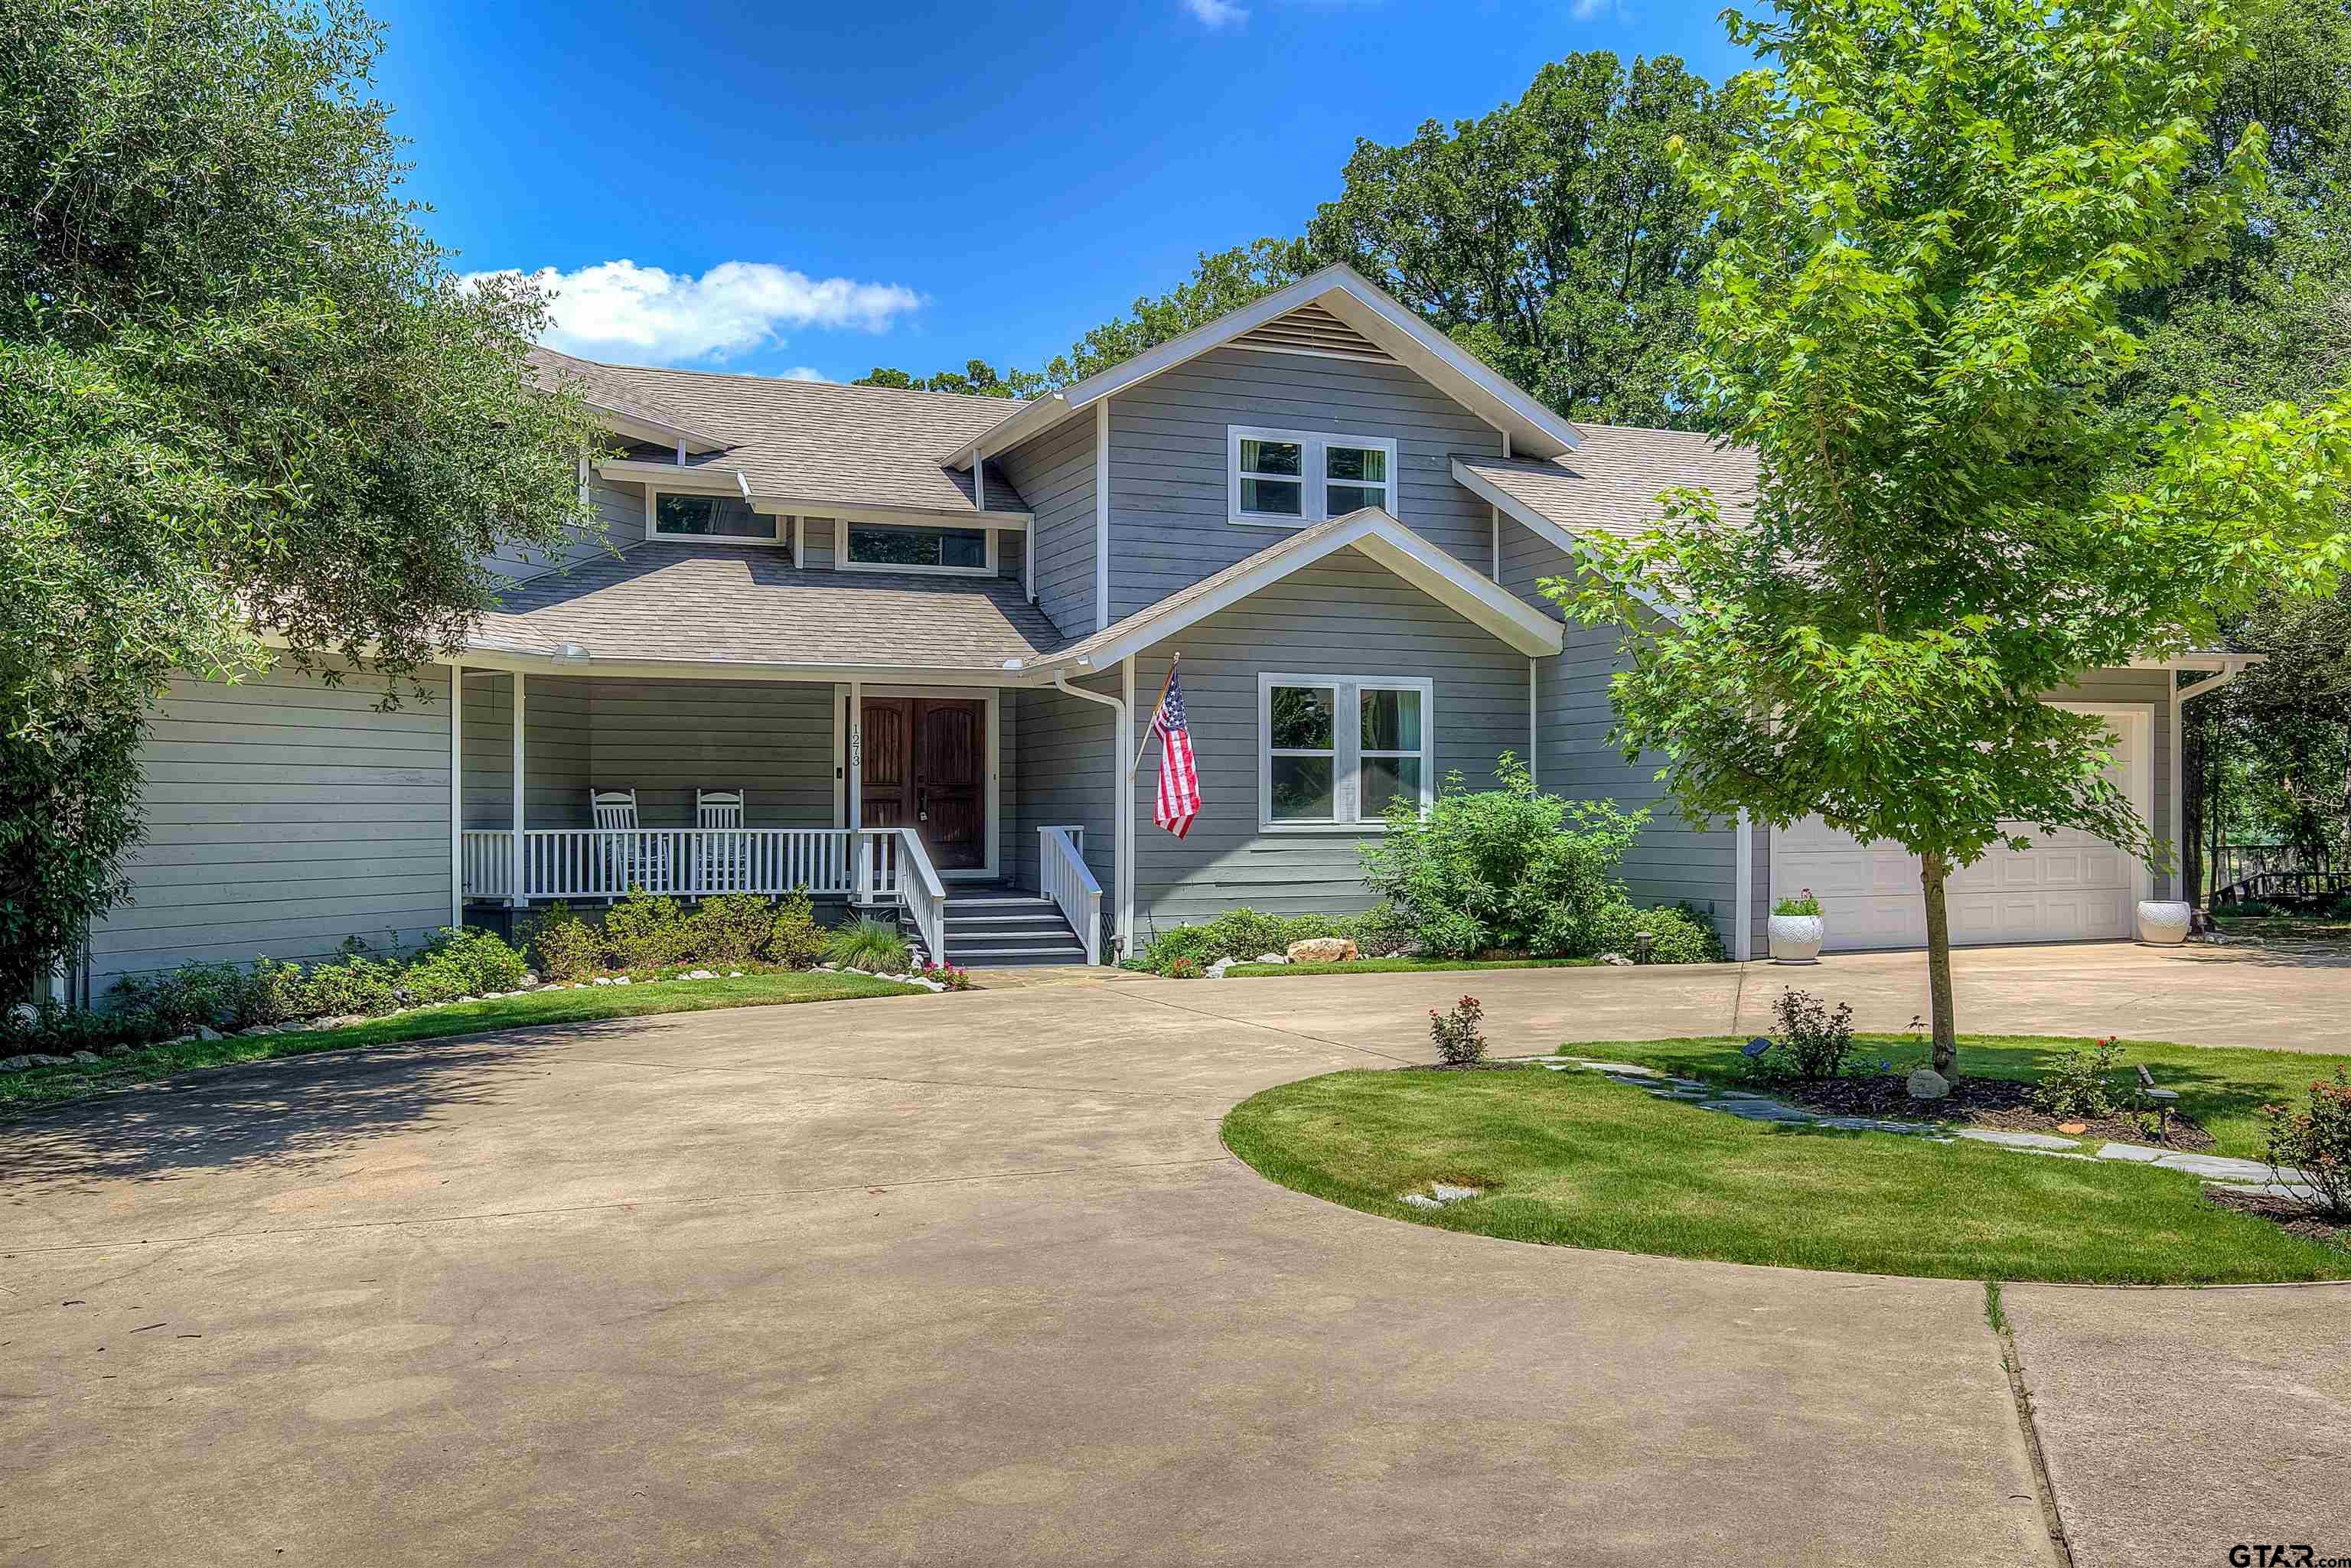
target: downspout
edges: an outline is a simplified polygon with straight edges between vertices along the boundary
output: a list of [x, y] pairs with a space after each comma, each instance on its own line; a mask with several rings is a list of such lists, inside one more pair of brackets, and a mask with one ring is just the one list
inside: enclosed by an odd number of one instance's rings
[[1121, 958], [1131, 955], [1133, 931], [1133, 879], [1130, 862], [1129, 827], [1133, 810], [1133, 786], [1127, 772], [1132, 717], [1128, 704], [1120, 697], [1091, 692], [1070, 685], [1066, 674], [1057, 669], [1052, 683], [1056, 689], [1067, 695], [1109, 706], [1114, 710], [1113, 747], [1114, 807], [1113, 830], [1113, 862], [1114, 946]]

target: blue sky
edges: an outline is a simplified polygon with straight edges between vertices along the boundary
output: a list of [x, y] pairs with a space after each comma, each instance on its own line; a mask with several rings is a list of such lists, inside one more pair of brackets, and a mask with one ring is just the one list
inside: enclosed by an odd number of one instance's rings
[[388, 34], [378, 85], [413, 149], [412, 194], [436, 208], [425, 222], [467, 269], [550, 269], [561, 277], [558, 346], [603, 359], [846, 379], [883, 362], [924, 372], [974, 358], [1034, 367], [1131, 301], [1181, 281], [1196, 252], [1295, 231], [1332, 194], [1355, 137], [1400, 141], [1424, 120], [1470, 117], [1517, 97], [1542, 62], [1579, 49], [1677, 54], [1716, 79], [1740, 66], [1709, 5], [1646, 10], [1590, 0], [1144, 0], [1090, 5], [604, 4], [604, 0], [377, 0]]

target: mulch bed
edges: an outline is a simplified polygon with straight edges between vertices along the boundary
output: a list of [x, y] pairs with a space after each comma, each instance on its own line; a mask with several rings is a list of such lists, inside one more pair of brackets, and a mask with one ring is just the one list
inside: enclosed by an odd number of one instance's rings
[[2291, 1235], [2351, 1249], [2351, 1222], [2334, 1221], [2316, 1214], [2298, 1202], [2269, 1193], [2237, 1190], [2208, 1184], [2204, 1189], [2206, 1197], [2218, 1206], [2271, 1220]]
[[[1879, 1075], [1759, 1086], [1762, 1090], [1798, 1106], [1823, 1113], [1907, 1120], [1954, 1122], [1972, 1126], [2150, 1145], [2157, 1142], [2129, 1116], [2119, 1114], [2100, 1118], [2052, 1116], [2035, 1109], [2031, 1103], [2032, 1085], [2014, 1080], [1963, 1076], [1952, 1082], [1950, 1094], [1941, 1101], [1921, 1102], [1909, 1099], [1905, 1077]], [[2161, 1146], [2198, 1153], [2214, 1147], [2217, 1141], [2192, 1119], [2174, 1112]], [[2060, 1123], [2081, 1123], [2084, 1132], [2060, 1132]]]

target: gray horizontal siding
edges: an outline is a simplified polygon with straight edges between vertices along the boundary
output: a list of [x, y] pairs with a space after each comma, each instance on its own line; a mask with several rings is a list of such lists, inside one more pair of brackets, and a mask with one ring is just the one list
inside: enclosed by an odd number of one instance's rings
[[[830, 685], [533, 677], [527, 678], [526, 826], [538, 829], [590, 826], [590, 790], [636, 789], [641, 822], [647, 827], [692, 825], [696, 789], [745, 789], [748, 793], [747, 821], [758, 827], [830, 826], [834, 815], [832, 688]], [[465, 758], [465, 821], [470, 829], [511, 827], [511, 674], [476, 671], [467, 675]]]
[[[1006, 792], [1006, 815], [1011, 825], [1003, 871], [1023, 888], [1038, 885], [1038, 829], [1047, 826], [1076, 826], [1085, 829], [1084, 854], [1089, 867], [1103, 889], [1105, 917], [1114, 914], [1114, 847], [1115, 776], [1121, 765], [1115, 758], [1115, 716], [1112, 708], [1049, 689], [1025, 689], [1010, 694], [1012, 716], [1006, 745], [1021, 785]], [[1076, 683], [1114, 695], [1114, 682]]]
[[1227, 426], [1239, 424], [1392, 438], [1399, 446], [1395, 513], [1406, 525], [1483, 573], [1492, 564], [1489, 509], [1451, 478], [1453, 454], [1500, 455], [1500, 437], [1492, 428], [1420, 378], [1398, 366], [1227, 348], [1213, 351], [1119, 396], [1111, 405], [1112, 619], [1134, 612], [1280, 539], [1283, 529], [1233, 525], [1229, 520]]
[[[1736, 950], [1738, 876], [1736, 828], [1727, 824], [1704, 832], [1689, 827], [1654, 776], [1664, 759], [1647, 755], [1629, 763], [1606, 738], [1613, 723], [1608, 681], [1623, 666], [1614, 629], [1568, 627], [1562, 654], [1541, 660], [1538, 678], [1538, 779], [1546, 790], [1575, 800], [1612, 800], [1625, 811], [1647, 808], [1651, 820], [1625, 860], [1622, 872], [1635, 902], [1649, 905], [1687, 901], [1709, 914], [1727, 949]], [[1558, 620], [1564, 616], [1535, 586], [1544, 577], [1572, 575], [1572, 564], [1562, 551], [1512, 520], [1501, 521], [1502, 584]], [[1746, 915], [1751, 930], [1758, 930], [1768, 900], [1768, 874], [1756, 875]], [[1765, 834], [1754, 834], [1755, 864], [1767, 866]]]
[[642, 486], [617, 485], [596, 476], [590, 481], [590, 499], [603, 528], [569, 529], [561, 544], [550, 550], [507, 546], [484, 558], [484, 564], [511, 580], [524, 580], [607, 552], [643, 537], [643, 502]]
[[1000, 456], [998, 462], [1031, 509], [1037, 557], [1037, 603], [1056, 626], [1067, 634], [1077, 635], [1095, 629], [1095, 433], [1092, 416], [1068, 419], [1061, 426]]
[[406, 698], [398, 712], [375, 712], [381, 684], [354, 673], [340, 689], [284, 669], [234, 686], [177, 677], [156, 705], [141, 760], [143, 838], [126, 863], [133, 897], [93, 929], [90, 959], [94, 992], [102, 994], [115, 978], [191, 962], [326, 956], [351, 935], [379, 946], [413, 946], [447, 921], [449, 910], [449, 764], [445, 674], [427, 669], [417, 677], [438, 700]]
[[1136, 698], [1147, 708], [1165, 674], [1168, 653], [1180, 652], [1186, 708], [1201, 779], [1203, 810], [1187, 838], [1178, 841], [1151, 824], [1158, 773], [1155, 751], [1136, 776], [1138, 937], [1147, 940], [1152, 927], [1193, 923], [1238, 904], [1280, 913], [1355, 912], [1373, 902], [1361, 879], [1357, 834], [1262, 831], [1259, 824], [1258, 678], [1260, 672], [1426, 677], [1434, 681], [1434, 766], [1437, 778], [1458, 768], [1469, 788], [1490, 788], [1498, 754], [1526, 749], [1527, 658], [1358, 554], [1343, 550], [1193, 626], [1136, 661]]

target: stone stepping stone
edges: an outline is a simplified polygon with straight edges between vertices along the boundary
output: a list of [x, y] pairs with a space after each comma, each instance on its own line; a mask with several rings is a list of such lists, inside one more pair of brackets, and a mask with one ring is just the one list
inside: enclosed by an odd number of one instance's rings
[[2011, 1148], [2037, 1151], [2072, 1150], [2079, 1147], [2077, 1140], [2040, 1134], [1996, 1129], [1961, 1128], [1955, 1130], [1955, 1136], [1972, 1141], [1990, 1143]]
[[1782, 1124], [1807, 1124], [1814, 1120], [1810, 1114], [1792, 1107], [1767, 1101], [1743, 1101], [1740, 1102], [1710, 1102], [1701, 1104], [1699, 1108], [1732, 1115], [1745, 1120]]

